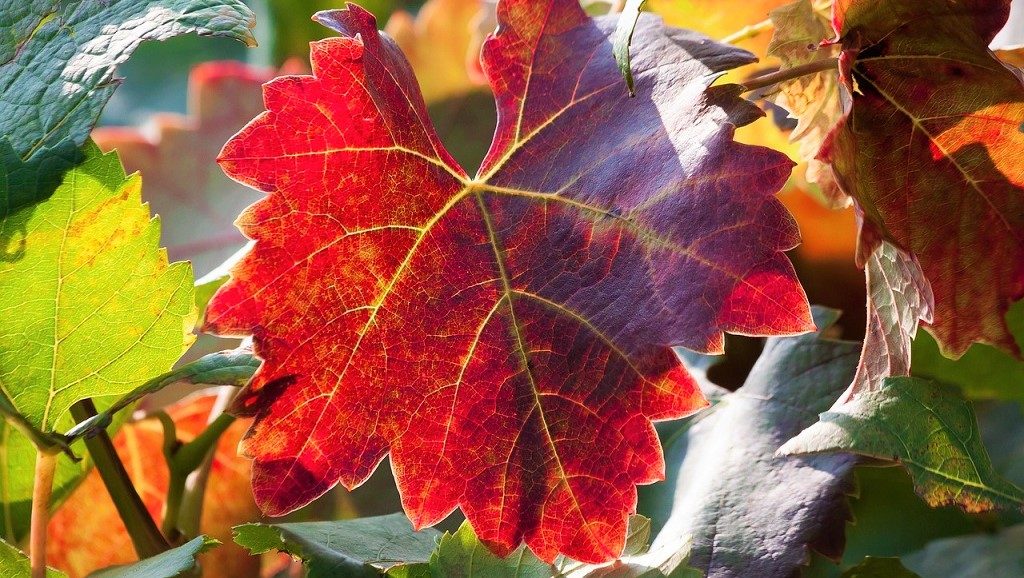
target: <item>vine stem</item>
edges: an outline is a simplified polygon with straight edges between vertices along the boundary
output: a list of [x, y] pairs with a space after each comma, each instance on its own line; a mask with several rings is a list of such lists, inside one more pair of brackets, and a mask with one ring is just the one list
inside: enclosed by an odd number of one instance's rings
[[[95, 436], [84, 440], [90, 455], [131, 538], [136, 552], [140, 559], [149, 558], [170, 549], [169, 543], [161, 533], [142, 501], [120, 459], [106, 430], [99, 430]], [[76, 421], [80, 422], [95, 416], [97, 411], [91, 399], [86, 399], [71, 406], [71, 412]]]
[[33, 496], [31, 508], [30, 537], [29, 551], [32, 578], [46, 578], [47, 569], [46, 555], [47, 528], [49, 520], [49, 509], [57, 458], [56, 454], [41, 451], [37, 451], [37, 456], [34, 475]]
[[838, 65], [838, 58], [828, 58], [826, 59], [818, 60], [799, 66], [759, 76], [743, 82], [743, 92], [749, 92], [768, 87], [783, 82], [824, 71], [836, 68]]

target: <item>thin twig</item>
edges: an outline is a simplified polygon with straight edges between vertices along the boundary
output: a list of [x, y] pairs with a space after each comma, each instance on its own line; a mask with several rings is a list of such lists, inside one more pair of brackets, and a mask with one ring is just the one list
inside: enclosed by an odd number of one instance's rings
[[[211, 445], [200, 467], [189, 475], [186, 481], [184, 495], [181, 503], [179, 515], [179, 529], [187, 536], [191, 537], [199, 534], [201, 517], [206, 489], [218, 441]], [[224, 422], [229, 426], [234, 420], [226, 411], [239, 392], [238, 388], [230, 387], [222, 387], [208, 417], [208, 432], [217, 432], [217, 439], [226, 429]]]
[[32, 502], [31, 507], [30, 543], [29, 552], [32, 578], [46, 578], [47, 569], [46, 555], [47, 528], [49, 520], [49, 509], [57, 458], [55, 454], [37, 450]]

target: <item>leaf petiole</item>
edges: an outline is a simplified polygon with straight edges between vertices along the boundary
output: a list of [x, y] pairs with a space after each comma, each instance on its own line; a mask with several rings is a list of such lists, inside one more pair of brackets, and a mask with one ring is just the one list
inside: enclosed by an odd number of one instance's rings
[[50, 499], [56, 466], [56, 454], [38, 450], [36, 460], [31, 511], [30, 534], [30, 554], [31, 578], [46, 578], [47, 571], [46, 554], [47, 528], [49, 520]]
[[[107, 432], [101, 428], [92, 436], [85, 439], [85, 443], [91, 457], [132, 540], [136, 552], [140, 558], [147, 558], [170, 549], [170, 545], [159, 530], [142, 501], [120, 459]], [[83, 422], [97, 415], [96, 409], [90, 398], [72, 405], [71, 412], [76, 421]]]
[[838, 59], [833, 57], [814, 61], [807, 64], [770, 73], [755, 77], [742, 83], [743, 92], [749, 92], [772, 86], [783, 82], [837, 68], [838, 66]]

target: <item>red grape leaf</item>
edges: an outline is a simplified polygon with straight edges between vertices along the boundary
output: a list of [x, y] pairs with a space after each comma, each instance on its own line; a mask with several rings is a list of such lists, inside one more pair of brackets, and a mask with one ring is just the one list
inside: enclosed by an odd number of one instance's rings
[[483, 541], [502, 554], [523, 542], [548, 562], [560, 552], [589, 563], [619, 556], [639, 485], [663, 478], [664, 463], [651, 421], [685, 416], [707, 403], [671, 350], [676, 345], [707, 352], [721, 351], [724, 331], [752, 334], [800, 333], [813, 328], [806, 300], [784, 253], [798, 241], [796, 226], [774, 194], [784, 184], [793, 164], [778, 152], [733, 142], [732, 131], [760, 114], [731, 87], [708, 88], [719, 72], [753, 60], [750, 54], [689, 32], [665, 28], [656, 17], [644, 15], [634, 38], [638, 98], [628, 99], [610, 50], [615, 18], [589, 19], [575, 0], [519, 1], [499, 5], [499, 31], [484, 44], [482, 60], [500, 111], [495, 138], [477, 177], [469, 178], [444, 149], [430, 124], [409, 64], [368, 12], [355, 6], [317, 16], [343, 36], [312, 43], [313, 76], [282, 77], [265, 86], [266, 111], [227, 143], [219, 161], [230, 176], [271, 194], [241, 215], [239, 225], [256, 243], [208, 307], [207, 326], [221, 334], [251, 334], [264, 364], [236, 408], [257, 418], [241, 449], [254, 458], [253, 493], [265, 512], [279, 515], [304, 505], [339, 482], [352, 489], [366, 479], [389, 451], [405, 509], [416, 527], [432, 525], [460, 506]]
[[841, 67], [844, 81], [852, 93], [852, 107], [828, 137], [820, 156], [830, 162], [842, 189], [853, 197], [863, 218], [858, 261], [864, 263], [883, 237], [915, 256], [932, 287], [935, 300], [934, 321], [930, 328], [946, 355], [959, 358], [973, 342], [985, 342], [1019, 354], [1003, 316], [1012, 302], [1024, 296], [1024, 167], [1020, 153], [1024, 145], [1024, 85], [1010, 70], [994, 58], [987, 45], [1007, 20], [1009, 0], [965, 0], [955, 3], [944, 0], [845, 0], [834, 5], [834, 24], [842, 46]]

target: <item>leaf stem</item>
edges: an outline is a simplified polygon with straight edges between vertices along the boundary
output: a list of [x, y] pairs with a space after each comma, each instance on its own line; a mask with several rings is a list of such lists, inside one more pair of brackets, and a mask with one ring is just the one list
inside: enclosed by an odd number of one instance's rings
[[[84, 440], [91, 457], [130, 536], [137, 554], [141, 558], [147, 558], [171, 549], [170, 545], [157, 527], [137, 492], [120, 459], [107, 432], [101, 428], [95, 435]], [[89, 398], [77, 403], [71, 407], [71, 412], [76, 421], [82, 422], [98, 414], [95, 406]]]
[[838, 66], [838, 58], [826, 58], [828, 59], [817, 60], [806, 64], [756, 77], [743, 82], [743, 91], [748, 92], [768, 87], [783, 82], [835, 68]]
[[46, 578], [47, 569], [46, 560], [46, 551], [47, 529], [49, 518], [49, 509], [57, 457], [53, 452], [37, 451], [37, 457], [35, 467], [32, 504], [31, 509], [30, 536], [29, 552], [32, 578]]
[[[234, 416], [220, 412], [199, 435], [189, 442], [176, 448], [168, 458], [170, 477], [164, 519], [161, 527], [164, 534], [173, 542], [184, 534], [189, 538], [195, 537], [189, 534], [198, 531], [198, 521], [190, 518], [201, 515], [201, 504], [205, 488], [205, 475], [197, 492], [193, 483], [191, 486], [187, 483], [194, 473], [201, 473], [205, 469], [222, 434], [235, 420]], [[186, 503], [189, 507], [189, 519], [185, 520], [181, 516]], [[199, 505], [195, 504], [194, 493], [198, 493]], [[186, 522], [188, 527], [182, 527]], [[232, 394], [237, 390], [231, 389]]]

